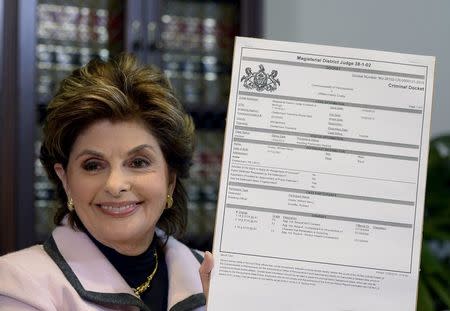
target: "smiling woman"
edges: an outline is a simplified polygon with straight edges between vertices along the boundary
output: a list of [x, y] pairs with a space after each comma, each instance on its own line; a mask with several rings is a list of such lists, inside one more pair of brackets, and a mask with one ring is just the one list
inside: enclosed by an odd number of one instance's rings
[[101, 243], [126, 255], [138, 255], [144, 252], [150, 244], [158, 221], [165, 210], [168, 206], [166, 202], [168, 197], [172, 197], [176, 183], [176, 175], [175, 171], [170, 172], [156, 138], [142, 124], [135, 121], [116, 121], [102, 120], [94, 123], [79, 134], [72, 148], [66, 168], [60, 163], [54, 164], [55, 170], [63, 185], [68, 198], [72, 199], [73, 209], [73, 215], [77, 215], [82, 225]]
[[48, 241], [42, 246], [35, 246], [0, 258], [0, 304], [14, 309], [23, 308], [46, 310], [108, 310], [113, 309], [172, 310], [203, 310], [205, 303], [203, 288], [207, 289], [212, 262], [208, 253], [203, 261], [202, 254], [188, 248], [174, 238], [185, 231], [187, 197], [180, 179], [187, 177], [193, 149], [194, 125], [175, 97], [168, 81], [154, 68], [140, 66], [132, 56], [125, 54], [107, 63], [97, 60], [75, 71], [63, 81], [59, 90], [49, 105], [41, 151], [41, 160], [50, 178], [56, 185], [61, 204], [55, 215], [57, 227]]

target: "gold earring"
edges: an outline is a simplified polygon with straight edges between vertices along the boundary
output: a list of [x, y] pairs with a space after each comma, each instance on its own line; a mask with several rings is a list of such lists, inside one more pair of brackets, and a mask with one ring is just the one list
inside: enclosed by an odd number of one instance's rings
[[171, 195], [169, 194], [167, 195], [166, 204], [166, 208], [169, 209], [173, 206], [173, 199]]
[[73, 199], [69, 197], [67, 204], [67, 207], [71, 213], [74, 209], [74, 206]]

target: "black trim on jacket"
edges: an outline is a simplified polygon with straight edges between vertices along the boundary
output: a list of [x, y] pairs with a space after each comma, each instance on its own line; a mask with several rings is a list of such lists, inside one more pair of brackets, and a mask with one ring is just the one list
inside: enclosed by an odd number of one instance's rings
[[201, 265], [204, 259], [204, 257], [194, 249], [190, 248], [191, 251], [196, 258]]
[[55, 241], [51, 235], [48, 240], [43, 245], [44, 249], [55, 262], [61, 270], [69, 282], [83, 299], [102, 305], [114, 304], [115, 305], [127, 305], [136, 306], [145, 311], [151, 311], [142, 301], [128, 293], [119, 293], [115, 294], [94, 292], [85, 290], [81, 283], [73, 271], [63, 257], [58, 248]]
[[203, 306], [206, 304], [206, 300], [204, 294], [202, 293], [198, 293], [200, 294], [195, 294], [175, 304], [170, 310], [171, 311], [179, 311], [192, 310], [199, 307]]
[[[45, 251], [55, 262], [69, 282], [81, 297], [86, 300], [106, 307], [109, 305], [114, 305], [135, 306], [145, 311], [151, 311], [141, 300], [128, 293], [105, 293], [89, 291], [85, 290], [81, 283], [60, 252], [53, 237], [51, 235], [43, 245]], [[188, 311], [206, 305], [206, 300], [203, 293], [195, 294], [175, 304], [169, 311]], [[192, 253], [200, 263], [204, 258], [198, 253], [191, 249]]]

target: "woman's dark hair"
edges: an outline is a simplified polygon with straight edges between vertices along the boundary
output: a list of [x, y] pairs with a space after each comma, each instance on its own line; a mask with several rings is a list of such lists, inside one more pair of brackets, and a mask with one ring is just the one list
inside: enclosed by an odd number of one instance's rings
[[43, 130], [43, 141], [40, 155], [40, 159], [51, 181], [56, 185], [58, 198], [61, 203], [56, 212], [54, 219], [56, 225], [60, 225], [66, 214], [73, 228], [85, 229], [75, 212], [70, 212], [67, 206], [67, 197], [62, 184], [54, 169], [55, 163], [61, 163], [66, 171], [72, 146], [82, 131], [95, 122], [100, 120], [121, 121], [135, 121], [143, 123], [156, 138], [159, 144], [170, 171], [176, 173], [177, 178], [173, 196], [174, 203], [171, 209], [165, 209], [157, 225], [169, 235], [181, 236], [185, 231], [187, 220], [187, 196], [180, 178], [187, 178], [193, 152], [194, 128], [193, 121], [176, 98], [170, 84], [163, 74], [153, 67], [140, 65], [134, 56], [123, 54], [109, 61], [94, 60], [74, 72], [62, 81], [57, 93], [49, 104]]

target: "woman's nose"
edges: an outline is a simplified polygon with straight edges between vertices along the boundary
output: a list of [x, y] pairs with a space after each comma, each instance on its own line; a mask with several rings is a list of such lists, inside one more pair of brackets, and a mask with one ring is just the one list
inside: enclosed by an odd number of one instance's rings
[[123, 169], [119, 168], [112, 168], [110, 172], [107, 180], [105, 186], [105, 191], [112, 195], [112, 196], [116, 197], [120, 196], [123, 192], [126, 192], [131, 190], [131, 184], [129, 176], [127, 176]]

